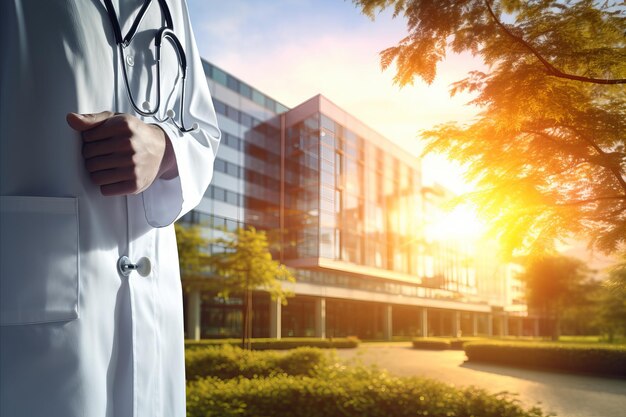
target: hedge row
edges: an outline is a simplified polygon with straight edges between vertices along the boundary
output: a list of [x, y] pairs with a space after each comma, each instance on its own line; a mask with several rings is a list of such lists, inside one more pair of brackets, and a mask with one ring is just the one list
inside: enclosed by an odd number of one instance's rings
[[534, 343], [524, 342], [520, 343], [502, 342], [473, 342], [465, 345], [464, 349], [469, 361], [493, 363], [514, 366], [532, 368], [550, 369], [574, 372], [590, 373], [626, 377], [626, 346], [567, 345], [552, 343]]
[[305, 375], [312, 376], [320, 367], [325, 366], [329, 363], [329, 356], [320, 349], [304, 347], [294, 349], [286, 353], [249, 351], [228, 345], [212, 346], [187, 350], [185, 357], [186, 367], [186, 377], [188, 381], [205, 377], [216, 377], [222, 379], [229, 379], [241, 376], [246, 378], [265, 377], [282, 373], [290, 375]]
[[459, 350], [463, 350], [464, 344], [477, 339], [465, 338], [455, 338], [451, 339], [439, 338], [416, 338], [412, 340], [413, 348], [417, 349], [436, 350], [444, 350], [448, 349]]
[[[261, 338], [251, 339], [251, 348], [254, 350], [286, 350], [300, 347], [331, 348], [335, 348], [339, 349], [346, 348], [357, 348], [360, 342], [359, 339], [352, 337], [346, 338], [334, 338], [330, 339], [312, 338], [283, 338], [279, 339]], [[241, 339], [204, 339], [200, 340], [185, 340], [185, 346], [188, 350], [200, 347], [229, 345], [234, 346], [241, 346]]]
[[410, 378], [393, 377], [386, 373], [363, 367], [347, 367], [337, 364], [320, 371], [315, 377], [290, 376], [283, 374], [268, 378], [238, 378], [225, 381], [217, 378], [207, 378], [189, 382], [187, 386], [187, 417], [277, 416], [288, 417], [363, 416], [374, 417], [434, 416], [465, 417], [474, 416], [489, 417], [543, 417], [543, 412], [536, 407], [526, 410], [521, 407], [519, 402], [506, 394], [488, 394], [484, 390], [473, 388], [458, 389], [436, 381], [414, 377]]

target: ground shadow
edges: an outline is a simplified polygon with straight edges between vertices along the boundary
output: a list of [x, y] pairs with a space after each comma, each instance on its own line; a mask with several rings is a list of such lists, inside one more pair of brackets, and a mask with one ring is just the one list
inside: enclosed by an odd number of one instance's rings
[[613, 394], [626, 395], [626, 380], [612, 377], [606, 377], [591, 375], [585, 375], [561, 372], [557, 371], [549, 371], [534, 369], [528, 369], [518, 368], [479, 362], [470, 362], [466, 361], [458, 367], [468, 369], [521, 379], [534, 382], [567, 388], [578, 389]]

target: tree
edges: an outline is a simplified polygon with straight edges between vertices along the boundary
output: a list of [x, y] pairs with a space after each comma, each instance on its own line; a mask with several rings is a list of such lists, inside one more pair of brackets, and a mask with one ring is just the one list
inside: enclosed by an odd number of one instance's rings
[[220, 279], [216, 280], [220, 287], [219, 295], [227, 298], [231, 293], [239, 293], [244, 294], [244, 301], [242, 309], [243, 322], [242, 347], [250, 347], [252, 315], [252, 289], [261, 289], [268, 292], [273, 300], [279, 300], [285, 304], [287, 297], [292, 294], [282, 287], [282, 282], [295, 282], [295, 278], [288, 269], [277, 261], [273, 260], [269, 249], [267, 237], [265, 231], [257, 231], [253, 226], [246, 229], [240, 228], [223, 238], [215, 239], [211, 242], [224, 251], [213, 253], [210, 257], [208, 262], [214, 274]]
[[527, 300], [529, 307], [540, 311], [543, 315], [551, 320], [552, 328], [552, 340], [559, 340], [560, 333], [561, 319], [565, 310], [570, 310], [587, 303], [586, 294], [592, 284], [587, 281], [588, 275], [586, 265], [577, 259], [559, 255], [533, 257], [528, 261], [525, 271], [519, 276], [526, 286]]
[[192, 285], [193, 282], [201, 286], [208, 271], [210, 264], [210, 257], [208, 253], [202, 249], [208, 247], [210, 241], [203, 237], [199, 226], [195, 225], [183, 225], [176, 222], [175, 228], [181, 278], [185, 287]]
[[626, 253], [626, 154], [624, 140], [626, 113], [626, 72], [625, 9], [619, 2], [584, 0], [352, 0], [372, 19], [378, 10], [393, 7], [395, 16], [406, 16], [409, 34], [396, 45], [381, 52], [382, 69], [396, 64], [395, 82], [400, 85], [412, 84], [416, 76], [430, 84], [436, 76], [436, 66], [450, 52], [469, 52], [481, 58], [490, 70], [469, 72], [467, 77], [451, 85], [451, 95], [464, 91], [475, 94], [472, 103], [482, 111], [472, 123], [462, 126], [453, 122], [438, 126], [421, 134], [426, 143], [425, 152], [441, 152], [466, 166], [468, 179], [475, 183], [477, 191], [469, 195], [477, 204], [480, 214], [488, 219], [506, 254], [523, 251], [536, 253], [552, 248], [556, 239], [584, 237], [596, 248], [606, 253]]
[[608, 278], [604, 283], [598, 301], [598, 305], [597, 320], [600, 327], [608, 336], [609, 342], [613, 342], [615, 335], [620, 333], [626, 337], [626, 264], [622, 264], [615, 267], [610, 273]]

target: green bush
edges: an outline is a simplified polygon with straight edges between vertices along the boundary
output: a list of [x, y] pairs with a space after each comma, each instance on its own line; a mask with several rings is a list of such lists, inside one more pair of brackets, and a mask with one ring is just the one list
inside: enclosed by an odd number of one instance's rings
[[521, 343], [501, 342], [473, 342], [465, 345], [464, 349], [469, 361], [485, 362], [522, 367], [560, 370], [563, 371], [589, 373], [626, 377], [626, 346], [607, 346], [572, 344], [544, 343], [537, 343], [525, 342]]
[[451, 348], [451, 344], [449, 340], [444, 339], [426, 338], [417, 338], [412, 340], [413, 348], [417, 349], [434, 350], [446, 350]]
[[277, 416], [288, 417], [363, 416], [374, 417], [435, 416], [528, 417], [545, 416], [539, 408], [524, 410], [517, 401], [506, 394], [488, 394], [484, 390], [473, 388], [458, 389], [436, 381], [416, 377], [408, 378], [393, 377], [386, 373], [363, 367], [347, 367], [337, 364], [319, 371], [316, 377], [291, 376], [283, 374], [268, 378], [240, 378], [224, 381], [213, 377], [189, 382], [187, 388], [187, 417]]
[[318, 348], [298, 348], [286, 353], [249, 351], [228, 345], [212, 346], [187, 350], [185, 358], [187, 381], [205, 377], [216, 377], [222, 379], [229, 379], [239, 377], [249, 378], [270, 376], [281, 373], [285, 373], [289, 375], [313, 375], [317, 369], [328, 363], [328, 356]]
[[[312, 338], [285, 338], [279, 339], [259, 338], [251, 340], [251, 348], [254, 350], [281, 350], [292, 349], [300, 347], [333, 348], [341, 349], [342, 348], [357, 348], [360, 342], [357, 338], [351, 337], [346, 338], [334, 338], [330, 339]], [[205, 339], [201, 340], [185, 340], [185, 346], [188, 350], [200, 347], [228, 345], [237, 346], [241, 346], [241, 339]]]

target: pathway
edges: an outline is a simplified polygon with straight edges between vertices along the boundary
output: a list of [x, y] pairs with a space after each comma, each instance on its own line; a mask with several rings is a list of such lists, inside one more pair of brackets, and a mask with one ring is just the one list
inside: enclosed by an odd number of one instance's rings
[[347, 359], [357, 358], [366, 364], [375, 364], [397, 375], [406, 376], [423, 376], [460, 386], [472, 385], [483, 388], [491, 392], [500, 392], [505, 391], [518, 394], [518, 398], [527, 408], [537, 404], [545, 411], [555, 413], [560, 417], [626, 417], [626, 380], [530, 370], [483, 364], [465, 362], [465, 355], [463, 351], [429, 351], [412, 349], [408, 343], [364, 343], [357, 349], [340, 349], [336, 351], [340, 358]]

